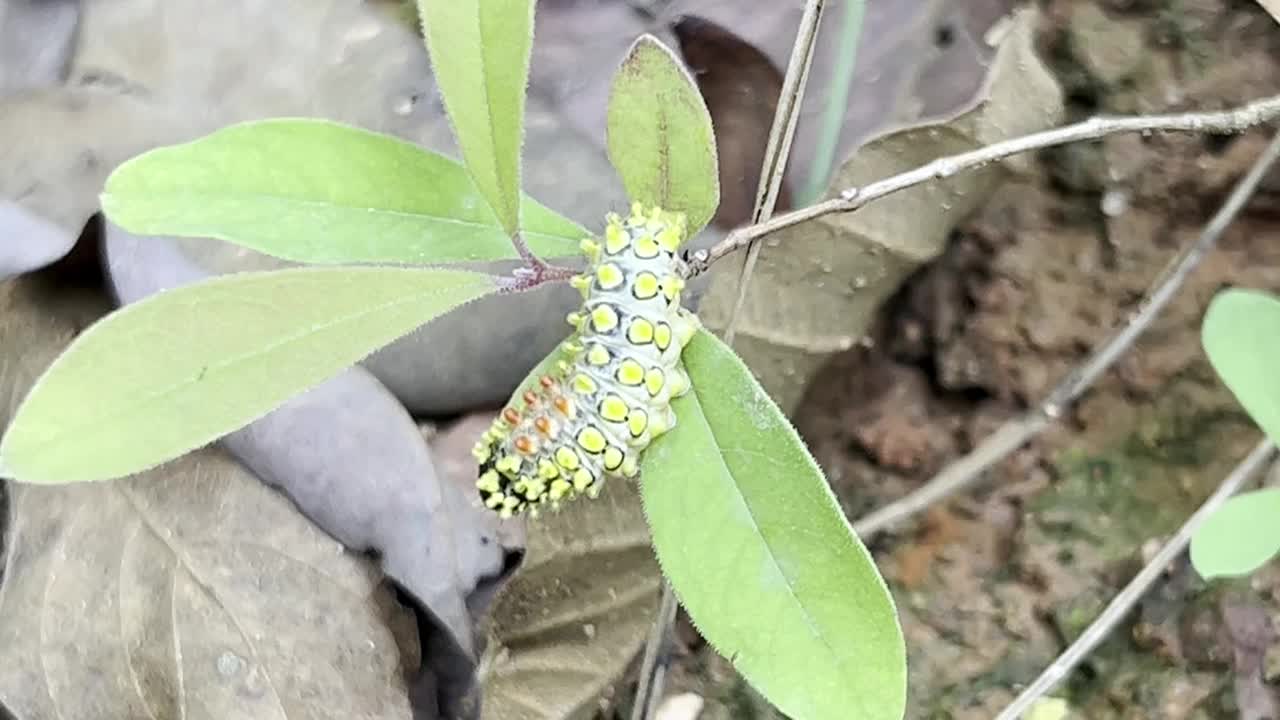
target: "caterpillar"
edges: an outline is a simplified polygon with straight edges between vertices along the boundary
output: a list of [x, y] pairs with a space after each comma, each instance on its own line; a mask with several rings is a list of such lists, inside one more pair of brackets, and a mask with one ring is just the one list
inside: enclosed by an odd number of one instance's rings
[[506, 518], [528, 511], [535, 516], [540, 508], [582, 495], [597, 498], [606, 479], [632, 479], [638, 475], [640, 456], [654, 439], [669, 431], [677, 422], [669, 401], [689, 391], [690, 379], [680, 363], [681, 353], [701, 325], [680, 303], [687, 267], [677, 253], [686, 233], [685, 216], [635, 203], [627, 219], [610, 213], [602, 240], [586, 239], [580, 245], [589, 262], [585, 271], [569, 280], [584, 296], [583, 306], [566, 317], [574, 332], [559, 347], [563, 356], [552, 373], [539, 377], [537, 384], [507, 405], [472, 451], [479, 464], [477, 486], [483, 504]]

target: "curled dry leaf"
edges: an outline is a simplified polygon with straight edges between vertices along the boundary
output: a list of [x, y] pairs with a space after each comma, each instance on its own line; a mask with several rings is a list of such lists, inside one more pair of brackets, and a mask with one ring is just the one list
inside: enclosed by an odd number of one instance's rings
[[609, 698], [643, 645], [657, 608], [661, 582], [635, 484], [615, 483], [597, 501], [570, 503], [563, 512], [550, 514], [530, 524], [525, 565], [500, 594], [494, 604], [490, 651], [482, 662], [481, 679], [485, 701], [484, 720], [587, 720], [597, 711], [602, 698]]
[[[850, 348], [863, 336], [881, 302], [895, 291], [910, 272], [940, 254], [952, 229], [987, 198], [1000, 181], [1005, 167], [994, 165], [905, 190], [875, 202], [854, 213], [828, 215], [767, 237], [739, 323], [737, 349], [770, 393], [788, 413], [794, 408], [813, 373], [832, 354]], [[913, 168], [931, 160], [1051, 126], [1062, 116], [1061, 90], [1033, 49], [1036, 10], [1026, 9], [1013, 16], [1011, 29], [1001, 44], [984, 89], [967, 109], [943, 122], [897, 130], [871, 140], [846, 161], [831, 185], [830, 195]], [[711, 328], [724, 328], [737, 295], [738, 263], [722, 263], [713, 270], [711, 284], [700, 311], [704, 320]]]
[[[52, 488], [11, 484], [0, 613], [0, 702], [22, 718], [72, 717], [90, 720], [131, 717], [255, 718], [410, 718], [404, 673], [419, 664], [412, 617], [389, 597], [375, 568], [311, 525], [280, 497], [219, 451], [204, 450], [131, 480]], [[107, 307], [99, 294], [75, 290], [41, 274], [0, 284], [0, 426], [9, 420], [19, 397], [65, 343]]]

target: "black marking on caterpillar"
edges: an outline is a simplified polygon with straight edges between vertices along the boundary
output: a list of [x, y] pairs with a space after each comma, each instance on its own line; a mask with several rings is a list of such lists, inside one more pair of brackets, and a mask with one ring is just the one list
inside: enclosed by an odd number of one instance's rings
[[507, 406], [472, 451], [480, 465], [477, 486], [484, 505], [505, 517], [559, 503], [582, 494], [595, 498], [608, 478], [633, 478], [638, 474], [640, 455], [654, 439], [671, 429], [677, 423], [669, 401], [689, 391], [689, 377], [679, 362], [683, 350], [700, 326], [697, 318], [679, 304], [687, 265], [677, 253], [686, 233], [685, 216], [635, 204], [627, 220], [611, 213], [602, 242], [584, 240], [581, 246], [589, 261], [588, 268], [570, 282], [584, 294], [584, 306], [566, 318], [575, 331], [560, 347], [564, 355], [555, 372], [540, 378], [537, 386]]

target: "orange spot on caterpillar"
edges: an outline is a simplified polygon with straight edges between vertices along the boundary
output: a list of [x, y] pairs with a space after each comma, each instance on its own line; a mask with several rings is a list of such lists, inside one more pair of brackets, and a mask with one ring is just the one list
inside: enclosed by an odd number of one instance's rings
[[544, 416], [540, 416], [535, 419], [534, 424], [537, 430], [544, 435], [550, 435], [552, 428], [551, 421]]
[[533, 453], [536, 449], [536, 444], [532, 439], [527, 436], [520, 436], [515, 438], [513, 443], [516, 450], [522, 454], [528, 455]]
[[537, 395], [532, 391], [526, 391], [523, 395], [523, 399], [527, 407], [536, 407], [538, 400]]
[[563, 396], [557, 396], [554, 400], [554, 406], [560, 413], [566, 416], [569, 416], [572, 406], [569, 400]]
[[508, 423], [512, 425], [518, 424], [520, 420], [520, 415], [518, 411], [513, 408], [509, 407], [503, 410], [502, 417]]
[[543, 375], [539, 380], [542, 387], [546, 389], [550, 389], [556, 385], [555, 381], [552, 377], [548, 375]]

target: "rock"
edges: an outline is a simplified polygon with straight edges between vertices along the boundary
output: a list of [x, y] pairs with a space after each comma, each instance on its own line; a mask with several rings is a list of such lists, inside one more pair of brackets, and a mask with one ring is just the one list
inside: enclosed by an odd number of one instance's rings
[[65, 79], [75, 45], [76, 34], [80, 19], [80, 0], [6, 0], [0, 7], [0, 95], [58, 84]]
[[59, 259], [68, 253], [75, 244], [76, 235], [15, 204], [0, 197], [0, 280], [43, 267]]

